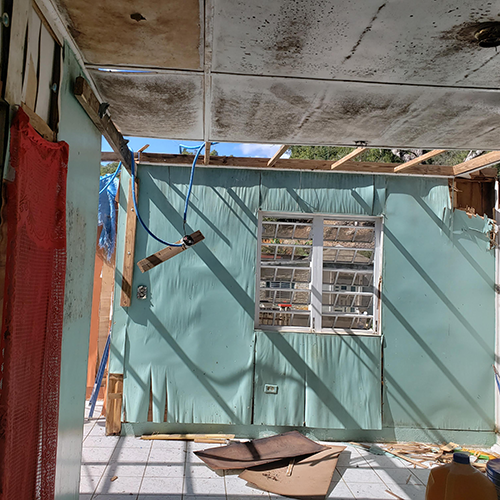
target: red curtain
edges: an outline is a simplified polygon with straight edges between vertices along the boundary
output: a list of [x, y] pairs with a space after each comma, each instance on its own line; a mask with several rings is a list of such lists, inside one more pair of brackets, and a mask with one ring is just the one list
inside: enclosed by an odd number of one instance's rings
[[28, 116], [19, 108], [11, 126], [10, 163], [15, 175], [14, 182], [7, 182], [5, 220], [8, 232], [6, 270], [0, 352], [2, 364], [0, 374], [0, 499], [5, 500], [54, 499], [59, 402], [59, 389], [65, 277], [66, 267], [66, 179], [69, 148], [65, 142], [52, 143], [45, 140], [30, 126]]

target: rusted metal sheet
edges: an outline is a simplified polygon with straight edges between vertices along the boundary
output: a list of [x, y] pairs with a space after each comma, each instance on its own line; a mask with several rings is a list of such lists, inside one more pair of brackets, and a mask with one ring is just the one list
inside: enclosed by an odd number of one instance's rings
[[322, 451], [327, 448], [311, 440], [296, 431], [292, 431], [286, 433], [266, 438], [257, 439], [242, 443], [236, 442], [224, 447], [218, 447], [196, 452], [194, 453], [210, 467], [215, 470], [222, 469], [242, 469], [264, 464], [286, 458], [308, 455]]
[[201, 27], [203, 22], [203, 13], [200, 9], [200, 0], [173, 0], [159, 2], [154, 0], [142, 0], [138, 2], [131, 0], [118, 0], [99, 2], [84, 0], [58, 0], [60, 9], [65, 13], [71, 33], [85, 57], [86, 62], [103, 66], [108, 65], [130, 65], [186, 69], [201, 69], [203, 60]]

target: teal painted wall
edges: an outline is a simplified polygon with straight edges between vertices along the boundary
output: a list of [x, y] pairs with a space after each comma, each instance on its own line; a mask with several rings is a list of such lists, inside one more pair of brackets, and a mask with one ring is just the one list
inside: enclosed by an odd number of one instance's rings
[[65, 45], [64, 50], [63, 80], [61, 88], [61, 109], [58, 139], [69, 143], [69, 158], [67, 182], [67, 254], [60, 393], [59, 426], [56, 479], [56, 500], [78, 500], [79, 482], [86, 384], [86, 377], [92, 298], [94, 261], [96, 241], [101, 139], [100, 134], [73, 95], [73, 84], [77, 76], [81, 76], [82, 72], [71, 50]]
[[[132, 306], [127, 310], [119, 306], [119, 286], [116, 291], [110, 373], [124, 373], [125, 421], [138, 424], [125, 427], [125, 432], [191, 429], [200, 423], [219, 430], [223, 424], [249, 436], [305, 424], [304, 430], [324, 439], [405, 439], [443, 440], [462, 431], [467, 442], [488, 442], [494, 440], [494, 389], [491, 371], [494, 349], [494, 252], [490, 250], [484, 220], [451, 211], [447, 180], [404, 177], [202, 168], [197, 170], [186, 231], [201, 229], [206, 240], [145, 274], [134, 272]], [[320, 336], [311, 334], [265, 334], [253, 331], [258, 210], [383, 216], [384, 220], [382, 325], [383, 341], [383, 368], [380, 339], [349, 345], [349, 337]], [[139, 167], [140, 211], [150, 228], [161, 237], [175, 241], [182, 233], [182, 213], [189, 172], [185, 167]], [[124, 173], [120, 196], [119, 236], [117, 270], [122, 268], [128, 176]], [[162, 248], [138, 225], [135, 252], [136, 261]], [[278, 398], [260, 393], [273, 370], [286, 391]], [[134, 296], [138, 285], [148, 286], [148, 299], [140, 302]], [[153, 424], [146, 424], [151, 383], [153, 391]], [[168, 423], [163, 423], [165, 399], [167, 404]], [[322, 353], [318, 362], [309, 353]], [[381, 371], [384, 379], [383, 401], [381, 385]], [[274, 347], [265, 348], [268, 339]]]

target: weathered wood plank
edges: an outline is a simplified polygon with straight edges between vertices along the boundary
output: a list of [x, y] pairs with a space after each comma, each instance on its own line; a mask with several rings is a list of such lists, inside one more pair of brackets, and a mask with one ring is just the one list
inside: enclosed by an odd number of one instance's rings
[[471, 160], [458, 164], [453, 167], [454, 175], [462, 175], [466, 173], [493, 165], [500, 162], [500, 151], [492, 151], [492, 152], [481, 155]]
[[333, 169], [337, 168], [347, 162], [354, 159], [368, 149], [369, 148], [363, 148], [359, 147], [361, 148], [357, 148], [353, 151], [331, 165], [331, 169]]
[[107, 399], [106, 420], [106, 435], [116, 435], [121, 433], [122, 399], [123, 401], [123, 374], [109, 374]]
[[273, 167], [275, 164], [280, 158], [290, 147], [289, 145], [282, 145], [272, 158], [268, 161], [267, 166], [268, 167]]
[[204, 165], [209, 165], [210, 161], [210, 156], [211, 142], [205, 142], [204, 159]]
[[[268, 160], [263, 158], [212, 156], [210, 167], [233, 167], [266, 170]], [[400, 165], [395, 163], [363, 162], [349, 161], [343, 164], [341, 168], [335, 170], [335, 172], [393, 174], [394, 168]], [[313, 171], [317, 170], [326, 171], [331, 171], [331, 161], [319, 160], [291, 159], [279, 159], [272, 169], [300, 170]], [[183, 166], [192, 166], [192, 155], [185, 155], [158, 153], [141, 153], [141, 164]], [[453, 166], [431, 165], [422, 165], [409, 168], [404, 174], [410, 174], [434, 176], [454, 176]], [[114, 152], [102, 152], [101, 161], [118, 161], [118, 157]], [[198, 168], [207, 168], [202, 163]]]
[[56, 134], [43, 119], [39, 116], [28, 106], [24, 103], [21, 103], [21, 107], [28, 116], [31, 124], [36, 131], [45, 139], [52, 142], [56, 142]]
[[131, 173], [131, 152], [127, 145], [127, 142], [118, 130], [107, 113], [101, 117], [99, 113], [100, 104], [92, 89], [88, 83], [83, 77], [79, 76], [75, 81], [74, 90], [74, 95], [87, 113], [89, 117], [98, 129], [104, 136], [127, 170]]
[[[122, 274], [122, 280], [120, 304], [121, 307], [129, 307], [131, 304], [133, 275], [134, 269], [134, 263], [135, 245], [137, 218], [133, 202], [132, 185], [132, 179], [130, 179], [127, 206], [127, 213], [125, 237], [125, 247]], [[136, 180], [135, 190], [136, 194], [136, 199], [138, 199], [137, 178]]]
[[424, 161], [440, 154], [444, 153], [447, 150], [433, 150], [431, 151], [400, 165], [393, 170], [396, 172], [398, 172], [406, 170], [414, 166], [418, 165]]
[[205, 238], [200, 231], [196, 231], [189, 236], [191, 240], [187, 244], [184, 238], [176, 242], [176, 244], [183, 244], [179, 247], [174, 247], [168, 246], [161, 250], [138, 262], [137, 264], [142, 273], [146, 272], [169, 259], [175, 256], [201, 241]]

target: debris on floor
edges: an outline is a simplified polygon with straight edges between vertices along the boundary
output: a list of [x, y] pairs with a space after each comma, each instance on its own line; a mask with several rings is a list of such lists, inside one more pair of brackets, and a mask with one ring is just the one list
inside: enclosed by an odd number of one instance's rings
[[328, 492], [340, 453], [344, 450], [346, 446], [325, 446], [311, 440], [296, 431], [292, 431], [280, 435], [244, 442], [234, 442], [228, 445], [195, 452], [198, 457], [214, 470], [227, 470], [244, 469], [239, 477], [261, 489], [273, 493], [301, 499], [324, 499]]
[[418, 442], [371, 445], [351, 442], [351, 444], [362, 448], [377, 455], [381, 455], [386, 454], [395, 456], [412, 464], [418, 467], [429, 468], [435, 465], [440, 465], [452, 462], [454, 452], [467, 452], [471, 457], [471, 464], [475, 467], [482, 471], [486, 470], [486, 465], [487, 461], [495, 458], [500, 458], [500, 455], [491, 451], [486, 451], [479, 449], [466, 448], [452, 442], [443, 445], [416, 443]]

